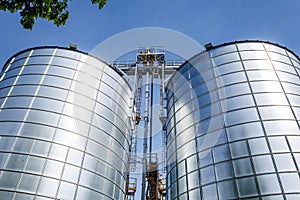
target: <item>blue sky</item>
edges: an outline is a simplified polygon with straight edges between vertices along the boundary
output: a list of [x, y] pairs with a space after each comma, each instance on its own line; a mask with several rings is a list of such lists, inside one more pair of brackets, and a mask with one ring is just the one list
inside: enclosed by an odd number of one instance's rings
[[215, 45], [236, 40], [253, 39], [266, 40], [278, 43], [289, 48], [300, 55], [300, 41], [298, 37], [300, 36], [300, 12], [299, 14], [300, 1], [296, 0], [211, 0], [207, 1], [201, 0], [153, 0], [149, 1], [141, 0], [132, 0], [128, 1], [120, 0], [108, 0], [107, 6], [103, 10], [99, 11], [96, 6], [91, 4], [89, 0], [73, 0], [69, 5], [71, 17], [65, 26], [59, 28], [45, 20], [38, 19], [32, 31], [24, 30], [19, 23], [19, 15], [4, 12], [0, 12], [0, 24], [1, 28], [0, 47], [0, 66], [2, 66], [8, 58], [18, 51], [31, 47], [43, 45], [50, 45], [67, 46], [71, 43], [76, 43], [79, 50], [87, 52], [91, 51], [98, 43], [115, 34], [126, 30], [141, 27], [160, 27], [172, 29], [188, 35], [203, 45], [207, 43], [211, 42]]

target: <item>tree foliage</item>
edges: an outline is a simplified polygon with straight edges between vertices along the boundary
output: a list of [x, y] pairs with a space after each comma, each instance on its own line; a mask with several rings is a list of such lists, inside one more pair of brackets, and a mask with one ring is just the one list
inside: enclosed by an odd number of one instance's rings
[[[31, 30], [34, 25], [35, 21], [39, 18], [46, 19], [53, 22], [56, 26], [66, 25], [65, 24], [69, 17], [68, 4], [71, 0], [0, 0], [0, 10], [7, 11], [12, 13], [19, 12], [21, 17], [20, 22], [25, 29], [29, 29]], [[98, 4], [98, 8], [101, 9], [106, 5], [107, 0], [91, 0], [92, 4]]]

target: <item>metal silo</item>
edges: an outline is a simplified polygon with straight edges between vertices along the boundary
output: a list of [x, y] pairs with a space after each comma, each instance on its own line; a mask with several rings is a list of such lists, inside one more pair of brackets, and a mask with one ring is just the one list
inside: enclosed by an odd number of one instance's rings
[[167, 151], [168, 167], [167, 172], [168, 186], [168, 199], [300, 199], [300, 181], [299, 177], [300, 159], [300, 133], [299, 129], [300, 109], [300, 60], [293, 52], [281, 46], [267, 42], [249, 41], [223, 44], [215, 47], [207, 45], [207, 50], [195, 56], [181, 66], [171, 78], [167, 86], [167, 106], [168, 110], [167, 131]]
[[125, 199], [125, 188], [128, 169], [128, 157], [129, 142], [128, 135], [129, 131], [128, 114], [131, 89], [118, 70], [112, 68], [102, 61], [87, 54], [72, 49], [57, 47], [37, 47], [20, 52], [9, 59], [4, 67], [0, 76], [0, 199], [99, 199]]

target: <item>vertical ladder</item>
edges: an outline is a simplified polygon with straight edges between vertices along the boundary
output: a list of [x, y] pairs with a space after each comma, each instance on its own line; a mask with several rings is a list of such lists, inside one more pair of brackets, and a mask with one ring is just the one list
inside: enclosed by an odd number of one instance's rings
[[142, 78], [142, 74], [137, 74], [137, 87], [135, 95], [135, 99], [136, 111], [136, 125], [138, 125], [142, 117], [140, 116], [142, 115], [141, 110], [141, 106], [142, 90], [142, 83], [143, 79]]

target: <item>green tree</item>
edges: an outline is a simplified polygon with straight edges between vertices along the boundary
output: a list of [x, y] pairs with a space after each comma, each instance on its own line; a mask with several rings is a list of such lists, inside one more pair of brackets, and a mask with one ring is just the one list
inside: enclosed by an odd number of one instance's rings
[[[49, 21], [53, 21], [56, 26], [66, 25], [65, 24], [69, 17], [68, 4], [71, 0], [0, 0], [0, 10], [7, 11], [12, 13], [19, 12], [21, 17], [20, 22], [25, 29], [29, 29], [31, 30], [34, 25], [36, 19], [40, 18], [45, 19]], [[106, 5], [107, 0], [91, 0], [92, 4], [98, 4], [98, 8], [101, 9]]]

